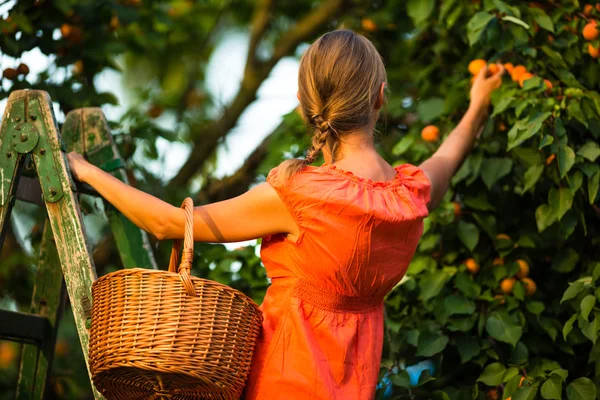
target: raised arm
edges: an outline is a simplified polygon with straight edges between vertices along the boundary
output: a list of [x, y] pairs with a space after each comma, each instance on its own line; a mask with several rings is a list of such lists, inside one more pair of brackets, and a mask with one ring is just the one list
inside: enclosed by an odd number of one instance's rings
[[[264, 183], [235, 198], [195, 208], [194, 217], [194, 240], [208, 242], [233, 242], [259, 238], [272, 234], [281, 233], [288, 234], [291, 240], [300, 233], [295, 221], [274, 189], [268, 183]], [[140, 228], [160, 239], [183, 238], [185, 222], [183, 210], [128, 185], [89, 163], [78, 153], [69, 153], [68, 157], [71, 170], [77, 179], [92, 186], [109, 202]]]
[[423, 162], [420, 166], [431, 182], [431, 198], [428, 208], [431, 212], [441, 202], [450, 184], [451, 179], [462, 163], [471, 149], [477, 135], [480, 131], [486, 119], [492, 91], [501, 85], [504, 67], [498, 63], [499, 71], [488, 77], [488, 67], [483, 68], [476, 78], [471, 89], [471, 100], [469, 108], [459, 123], [430, 158]]

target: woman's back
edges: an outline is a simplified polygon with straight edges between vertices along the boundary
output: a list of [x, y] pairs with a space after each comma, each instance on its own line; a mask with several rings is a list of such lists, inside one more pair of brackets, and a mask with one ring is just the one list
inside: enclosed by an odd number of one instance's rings
[[382, 299], [403, 276], [422, 232], [422, 219], [426, 216], [429, 197], [429, 182], [422, 172], [414, 166], [404, 165], [396, 168], [397, 175], [388, 182], [373, 182], [331, 165], [308, 167], [281, 185], [277, 178], [278, 170], [274, 169], [267, 178], [295, 219], [301, 233], [292, 241], [279, 234], [263, 239], [261, 256], [272, 282], [262, 307], [265, 319], [247, 389], [248, 399], [294, 398], [345, 399], [370, 399], [374, 396], [383, 339]]

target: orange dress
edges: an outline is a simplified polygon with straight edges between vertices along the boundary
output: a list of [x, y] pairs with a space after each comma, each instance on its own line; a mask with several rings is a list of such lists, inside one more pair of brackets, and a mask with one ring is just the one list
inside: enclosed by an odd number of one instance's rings
[[383, 298], [402, 278], [414, 253], [423, 229], [422, 219], [427, 216], [430, 187], [429, 181], [419, 168], [407, 164], [396, 167], [397, 174], [394, 179], [386, 182], [374, 182], [328, 164], [319, 167], [307, 167], [281, 186], [276, 184], [277, 167], [271, 171], [267, 180], [276, 190], [299, 226], [300, 234], [295, 242], [280, 234], [263, 238], [261, 256], [271, 282], [261, 307], [264, 318], [245, 392], [245, 400], [303, 399], [346, 400], [374, 398], [380, 365], [383, 340]]

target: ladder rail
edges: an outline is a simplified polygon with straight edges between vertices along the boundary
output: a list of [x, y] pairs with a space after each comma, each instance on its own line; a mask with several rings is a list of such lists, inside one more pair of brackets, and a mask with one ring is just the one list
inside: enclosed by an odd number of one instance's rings
[[[128, 184], [128, 179], [123, 167], [124, 163], [113, 140], [105, 117], [100, 108], [87, 108], [75, 110], [68, 114], [61, 134], [58, 129], [48, 94], [42, 91], [20, 90], [10, 94], [0, 130], [0, 251], [7, 221], [16, 199], [46, 207], [48, 217], [45, 221], [31, 306], [29, 314], [0, 310], [0, 320], [10, 322], [1, 324], [0, 336], [23, 342], [16, 399], [44, 399], [46, 391], [65, 291], [69, 297], [82, 350], [91, 381], [88, 352], [91, 294], [91, 286], [97, 276], [86, 237], [77, 192], [99, 196], [96, 191], [88, 185], [73, 181], [67, 164], [65, 141], [69, 150], [84, 153], [91, 162]], [[147, 233], [140, 229], [105, 201], [105, 210], [124, 268], [139, 267], [157, 269]], [[22, 176], [25, 160], [31, 160], [38, 179]], [[96, 399], [103, 399], [92, 383], [91, 388]]]
[[17, 388], [16, 399], [21, 400], [45, 398], [47, 385], [52, 365], [59, 320], [64, 307], [65, 289], [58, 255], [53, 240], [52, 232], [49, 221], [45, 220], [39, 251], [39, 255], [35, 283], [30, 311], [31, 315], [43, 317], [47, 322], [47, 330], [39, 343], [31, 344], [23, 344]]

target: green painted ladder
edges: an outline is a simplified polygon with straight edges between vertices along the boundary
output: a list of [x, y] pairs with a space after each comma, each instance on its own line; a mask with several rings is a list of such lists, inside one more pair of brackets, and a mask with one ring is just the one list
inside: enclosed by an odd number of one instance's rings
[[[96, 194], [89, 186], [74, 183], [67, 164], [66, 151], [76, 151], [85, 155], [89, 161], [127, 183], [123, 162], [113, 141], [105, 116], [99, 108], [76, 109], [68, 114], [62, 128], [61, 140], [49, 95], [45, 91], [19, 90], [10, 94], [0, 129], [0, 263], [2, 245], [12, 207], [17, 199], [44, 206], [47, 211], [40, 247], [30, 313], [23, 313], [0, 310], [0, 339], [16, 340], [23, 343], [16, 399], [44, 399], [53, 355], [65, 286], [69, 297], [86, 363], [88, 363], [88, 332], [91, 303], [91, 286], [97, 275], [86, 238], [77, 193]], [[127, 268], [138, 267], [156, 269], [147, 235], [105, 202], [105, 209], [123, 265]], [[24, 165], [35, 165], [35, 177], [25, 176]], [[103, 398], [92, 385], [96, 400]]]

